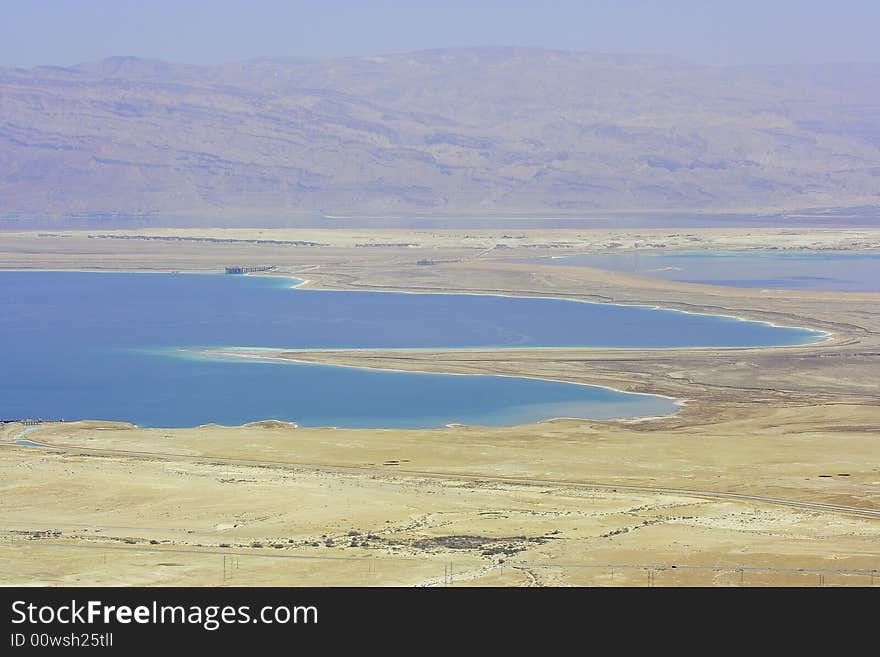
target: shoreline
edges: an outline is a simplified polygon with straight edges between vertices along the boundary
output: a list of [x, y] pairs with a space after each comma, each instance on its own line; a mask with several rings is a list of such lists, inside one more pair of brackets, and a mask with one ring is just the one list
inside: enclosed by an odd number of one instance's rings
[[[437, 376], [475, 376], [533, 380], [582, 386], [590, 388], [608, 390], [623, 395], [632, 395], [642, 397], [655, 397], [671, 401], [676, 407], [674, 412], [663, 415], [605, 418], [573, 417], [554, 417], [537, 420], [533, 422], [504, 425], [486, 425], [452, 422], [441, 426], [424, 428], [429, 430], [447, 427], [504, 427], [525, 426], [560, 420], [600, 422], [640, 422], [658, 419], [668, 419], [677, 416], [683, 407], [691, 400], [658, 393], [643, 393], [624, 390], [610, 386], [525, 375], [451, 372], [445, 372], [392, 368], [382, 368], [340, 363], [324, 363], [277, 356], [265, 356], [219, 351], [217, 356], [205, 355], [206, 350], [176, 348], [177, 351], [192, 354], [197, 358], [227, 362], [234, 362], [240, 360], [253, 360], [273, 364], [291, 363], [327, 367], [339, 367], [369, 371], [391, 372]], [[400, 427], [371, 427], [366, 430], [400, 430]], [[253, 422], [278, 421], [287, 422], [289, 421], [272, 419], [255, 420], [238, 426], [245, 426]], [[340, 427], [308, 427], [297, 425], [306, 428], [321, 428], [340, 429]]]
[[[534, 380], [577, 385], [616, 393], [670, 400], [675, 406], [675, 411], [666, 414], [608, 418], [568, 417], [543, 418], [525, 424], [532, 424], [567, 419], [579, 421], [618, 422], [642, 422], [675, 417], [691, 399], [653, 392], [636, 392], [611, 385], [579, 382], [557, 378], [514, 374], [443, 372], [420, 369], [406, 369], [335, 363], [324, 363], [285, 357], [281, 353], [342, 353], [351, 352], [372, 353], [379, 352], [412, 353], [438, 352], [443, 353], [470, 351], [486, 353], [535, 350], [541, 352], [592, 350], [631, 352], [636, 351], [736, 351], [758, 349], [779, 349], [785, 347], [808, 347], [830, 342], [834, 336], [830, 332], [822, 331], [823, 339], [811, 342], [777, 345], [667, 347], [542, 346], [515, 347], [493, 346], [484, 347], [356, 348], [284, 348], [262, 347], [211, 347], [203, 349], [176, 348], [177, 353], [201, 358], [231, 362], [248, 359], [269, 363], [284, 363], [317, 364], [329, 367], [346, 367], [370, 371], [382, 371], [447, 376], [491, 376], [527, 380]], [[696, 312], [645, 304], [607, 303], [581, 300], [562, 296], [526, 296], [522, 295], [464, 292], [417, 292], [405, 290], [369, 290], [391, 294], [436, 294], [448, 296], [487, 296], [532, 299], [549, 299], [566, 302], [579, 302], [596, 306], [609, 305], [640, 308], [708, 317], [720, 317], [780, 328], [792, 328], [819, 333], [816, 329], [783, 326], [769, 321], [751, 320], [738, 316]], [[282, 278], [292, 282], [288, 289], [299, 289], [311, 283], [311, 279], [298, 278], [291, 274], [245, 274], [265, 278]], [[116, 273], [158, 273], [186, 275], [226, 276], [220, 273], [207, 273], [116, 270]], [[61, 271], [87, 273], [110, 273], [103, 270], [23, 270], [28, 271]], [[311, 290], [328, 292], [342, 292], [350, 290], [317, 287]], [[375, 429], [394, 429], [400, 427], [371, 427]], [[272, 355], [255, 353], [261, 350], [269, 351]], [[264, 418], [250, 422], [266, 421], [274, 418]]]
[[[453, 296], [482, 296], [524, 299], [544, 299], [604, 306], [644, 308], [664, 312], [675, 312], [689, 315], [724, 318], [749, 323], [761, 324], [775, 328], [806, 331], [821, 335], [820, 339], [810, 342], [780, 345], [710, 346], [682, 347], [618, 347], [596, 346], [545, 347], [499, 347], [494, 349], [601, 349], [605, 350], [616, 349], [731, 349], [768, 349], [821, 344], [834, 340], [834, 332], [815, 328], [777, 324], [768, 320], [751, 319], [737, 315], [691, 311], [645, 303], [632, 303], [591, 301], [560, 296], [503, 294], [490, 292], [436, 292], [386, 289], [366, 290], [319, 287], [305, 287], [313, 281], [283, 274], [262, 273], [258, 272], [244, 276], [271, 278], [284, 278], [300, 281], [289, 288], [329, 292], [367, 292], [397, 294]], [[482, 349], [479, 347], [466, 347], [462, 350], [473, 349]], [[599, 270], [608, 273], [617, 273], [610, 270]], [[440, 348], [435, 351], [444, 351], [450, 348]], [[672, 283], [682, 283], [677, 280]], [[311, 351], [321, 351], [319, 348]], [[353, 351], [358, 349], [345, 349]]]
[[[524, 299], [543, 299], [603, 306], [643, 308], [664, 312], [672, 312], [695, 316], [716, 317], [763, 325], [775, 328], [805, 331], [821, 335], [820, 339], [810, 342], [776, 345], [711, 346], [679, 347], [632, 347], [576, 346], [551, 347], [545, 346], [523, 347], [472, 347], [431, 349], [437, 351], [480, 349], [491, 350], [524, 349], [582, 349], [623, 350], [756, 349], [772, 349], [812, 346], [834, 341], [836, 335], [831, 331], [809, 327], [778, 324], [768, 320], [752, 319], [739, 315], [685, 310], [648, 303], [631, 303], [591, 301], [562, 296], [507, 294], [491, 292], [473, 292], [457, 291], [449, 292], [415, 291], [403, 289], [374, 289], [368, 290], [321, 287], [306, 287], [312, 279], [298, 279], [295, 275], [282, 273], [275, 274], [258, 272], [239, 275], [240, 277], [283, 278], [298, 282], [288, 288], [326, 292], [356, 292], [448, 296], [481, 296]], [[0, 272], [49, 272], [149, 274], [227, 276], [221, 272], [207, 272], [196, 270], [70, 269], [14, 268], [6, 269], [0, 268]], [[348, 348], [344, 351], [356, 351], [360, 348]], [[607, 270], [599, 270], [611, 274], [618, 273]], [[381, 348], [390, 351], [398, 348]], [[323, 349], [309, 349], [309, 351], [320, 351]], [[399, 348], [413, 350], [423, 348]], [[686, 285], [691, 284], [672, 281]]]
[[[220, 357], [204, 356], [204, 351], [180, 349], [177, 350], [197, 354], [197, 357], [213, 360], [227, 360], [227, 362], [248, 359], [271, 363], [294, 363], [327, 367], [341, 367], [371, 371], [378, 371], [425, 374], [439, 376], [471, 376], [494, 377], [546, 381], [609, 390], [619, 394], [646, 397], [656, 397], [672, 401], [677, 407], [676, 412], [660, 416], [640, 416], [629, 418], [610, 418], [604, 419], [569, 417], [558, 417], [541, 420], [529, 424], [560, 420], [594, 421], [601, 422], [632, 421], [642, 421], [654, 419], [667, 419], [675, 416], [690, 400], [657, 393], [643, 393], [624, 390], [610, 386], [524, 375], [504, 374], [490, 374], [455, 372], [437, 372], [426, 370], [419, 370], [392, 368], [381, 368], [339, 363], [324, 363], [291, 358], [285, 358], [280, 355], [273, 356], [265, 356], [219, 352]], [[454, 422], [450, 425], [463, 426], [482, 426]], [[502, 425], [506, 426], [527, 426], [525, 425]], [[293, 350], [276, 350], [286, 352]]]

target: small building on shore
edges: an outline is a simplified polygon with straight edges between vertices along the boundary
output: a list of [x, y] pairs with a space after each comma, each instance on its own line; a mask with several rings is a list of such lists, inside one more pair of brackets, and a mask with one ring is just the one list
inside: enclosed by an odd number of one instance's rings
[[227, 275], [240, 275], [250, 273], [270, 271], [276, 268], [273, 266], [260, 266], [256, 267], [234, 266], [224, 268]]

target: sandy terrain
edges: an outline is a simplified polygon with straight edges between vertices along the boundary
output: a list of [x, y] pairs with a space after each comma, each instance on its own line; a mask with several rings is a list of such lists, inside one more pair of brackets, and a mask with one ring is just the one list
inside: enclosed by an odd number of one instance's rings
[[[523, 374], [675, 396], [688, 402], [675, 417], [635, 422], [557, 421], [511, 428], [458, 427], [428, 431], [300, 429], [273, 423], [236, 428], [144, 429], [90, 422], [40, 426], [26, 437], [61, 447], [53, 450], [12, 446], [21, 425], [0, 425], [0, 582], [10, 584], [104, 584], [683, 585], [880, 585], [880, 294], [735, 289], [647, 280], [585, 268], [510, 263], [506, 259], [614, 248], [819, 248], [870, 251], [880, 248], [880, 230], [691, 230], [683, 231], [420, 232], [203, 230], [106, 232], [0, 233], [0, 268], [216, 271], [226, 265], [272, 265], [321, 287], [513, 293], [653, 305], [734, 315], [830, 331], [832, 339], [820, 345], [766, 349], [421, 351], [276, 353], [279, 358], [433, 371]], [[182, 237], [187, 240], [115, 239], [96, 235]], [[21, 532], [60, 529], [53, 537]]]

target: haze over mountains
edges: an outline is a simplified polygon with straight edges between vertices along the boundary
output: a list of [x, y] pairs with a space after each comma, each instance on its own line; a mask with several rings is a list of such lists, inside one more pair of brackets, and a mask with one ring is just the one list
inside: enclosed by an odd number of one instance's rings
[[479, 48], [329, 60], [261, 59], [217, 66], [195, 66], [119, 57], [79, 66], [0, 70], [0, 217], [25, 225], [37, 219], [106, 216], [198, 217], [217, 223], [309, 214], [475, 214], [486, 213], [573, 214], [600, 211], [749, 212], [880, 205], [880, 64], [771, 67], [708, 67], [666, 58], [584, 54], [520, 48]]

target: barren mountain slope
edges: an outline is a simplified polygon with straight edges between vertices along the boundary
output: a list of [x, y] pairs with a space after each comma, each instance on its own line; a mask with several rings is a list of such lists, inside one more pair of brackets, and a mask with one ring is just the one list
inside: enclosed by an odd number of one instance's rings
[[208, 68], [119, 57], [68, 68], [0, 69], [0, 217], [21, 219], [101, 214], [229, 217], [257, 217], [300, 213], [487, 212], [499, 211], [548, 213], [619, 210], [753, 211], [880, 204], [880, 65], [713, 68], [662, 58], [582, 54], [530, 49], [486, 48], [329, 60], [262, 59]]

